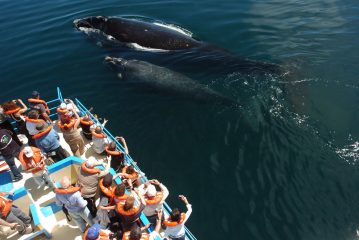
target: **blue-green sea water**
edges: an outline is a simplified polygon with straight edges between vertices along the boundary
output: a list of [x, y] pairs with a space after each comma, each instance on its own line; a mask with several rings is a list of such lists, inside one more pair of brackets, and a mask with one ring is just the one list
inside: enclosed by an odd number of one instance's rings
[[[259, 1], [251, 0], [235, 1], [231, 0], [123, 1], [37, 1], [0, 1], [0, 101], [17, 98], [26, 99], [36, 88], [46, 100], [55, 98], [55, 87], [60, 86], [65, 97], [77, 97], [102, 117], [110, 119], [108, 127], [114, 134], [124, 136], [129, 146], [130, 154], [149, 178], [157, 178], [170, 189], [169, 204], [183, 208], [177, 196], [184, 193], [193, 205], [193, 213], [187, 225], [198, 239], [269, 240], [327, 240], [356, 239], [356, 230], [359, 225], [359, 170], [356, 161], [359, 157], [359, 104], [359, 2], [352, 0], [317, 0], [307, 1], [279, 0]], [[290, 70], [290, 75], [284, 76], [245, 74], [228, 66], [224, 60], [185, 53], [153, 53], [131, 49], [102, 46], [72, 27], [74, 19], [97, 15], [117, 16], [163, 22], [187, 30], [196, 38], [225, 49], [234, 55], [256, 60], [280, 64], [284, 68]], [[241, 107], [224, 107], [219, 104], [200, 103], [188, 99], [155, 93], [133, 87], [120, 80], [102, 61], [107, 55], [147, 61], [181, 73], [239, 102]]]

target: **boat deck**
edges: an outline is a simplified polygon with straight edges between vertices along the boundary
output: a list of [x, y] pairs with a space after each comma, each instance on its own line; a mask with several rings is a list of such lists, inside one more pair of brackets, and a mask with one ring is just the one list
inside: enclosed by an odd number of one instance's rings
[[[8, 172], [0, 174], [0, 191], [15, 191], [14, 198], [15, 204], [25, 212], [29, 212], [33, 216], [35, 232], [20, 237], [15, 230], [12, 235], [6, 238], [0, 236], [0, 240], [5, 239], [13, 240], [18, 239], [48, 239], [52, 236], [52, 239], [64, 239], [64, 235], [68, 239], [73, 239], [78, 240], [82, 239], [82, 234], [79, 229], [75, 224], [74, 221], [68, 222], [64, 214], [61, 210], [55, 203], [55, 193], [46, 186], [38, 186], [32, 178], [32, 173], [28, 173], [22, 172], [23, 176], [23, 180], [16, 182], [11, 182], [9, 170]], [[79, 158], [73, 156], [67, 158], [48, 167], [51, 179], [56, 182], [60, 180], [62, 176], [68, 175], [74, 184], [77, 180], [78, 170], [80, 165], [83, 161], [91, 156], [96, 158], [102, 165], [103, 169], [107, 163], [106, 157], [98, 154], [93, 151], [92, 142], [84, 138], [85, 144], [85, 153]], [[65, 141], [61, 132], [56, 123], [57, 119], [56, 109], [63, 100], [60, 90], [58, 88], [58, 98], [47, 103], [51, 106], [52, 105], [50, 118], [53, 119], [54, 129], [59, 133], [61, 146], [71, 155], [72, 153], [69, 146]], [[80, 115], [89, 114], [95, 123], [100, 124], [97, 120], [81, 103], [78, 99], [75, 99], [75, 104]], [[125, 156], [127, 164], [133, 165], [140, 174], [142, 181], [148, 181], [145, 175], [137, 166], [129, 155]], [[124, 150], [123, 146], [104, 128], [104, 131], [111, 140], [115, 141], [118, 149]], [[196, 238], [186, 228], [186, 239], [191, 240]], [[171, 210], [165, 202], [164, 207], [165, 217]], [[140, 219], [144, 225], [148, 223], [147, 218], [142, 214]], [[26, 143], [27, 139], [23, 136], [19, 135], [20, 139]], [[21, 168], [20, 162], [16, 159], [16, 165]], [[115, 179], [116, 184], [119, 184], [121, 180], [118, 178]], [[12, 231], [8, 228], [3, 228], [7, 231]], [[115, 174], [112, 168], [110, 173]]]

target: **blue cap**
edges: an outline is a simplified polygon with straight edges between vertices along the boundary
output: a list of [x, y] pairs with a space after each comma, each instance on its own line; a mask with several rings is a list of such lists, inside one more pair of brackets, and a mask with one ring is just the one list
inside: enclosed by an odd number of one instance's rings
[[100, 229], [101, 229], [99, 224], [94, 224], [94, 225], [90, 227], [87, 233], [87, 239], [92, 240], [96, 240], [98, 237], [100, 233]]
[[40, 95], [41, 94], [37, 91], [33, 91], [32, 94], [33, 97], [36, 97]]

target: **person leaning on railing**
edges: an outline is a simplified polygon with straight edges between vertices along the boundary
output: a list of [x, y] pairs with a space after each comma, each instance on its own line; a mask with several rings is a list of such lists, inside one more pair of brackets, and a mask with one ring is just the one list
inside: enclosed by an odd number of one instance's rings
[[192, 212], [192, 207], [189, 203], [186, 197], [182, 195], [179, 195], [179, 199], [185, 204], [187, 208], [187, 212], [185, 213], [181, 213], [178, 208], [173, 209], [171, 213], [169, 218], [162, 223], [166, 226], [165, 235], [166, 237], [172, 240], [185, 240], [185, 230], [184, 225], [190, 216]]
[[29, 105], [30, 108], [38, 112], [40, 118], [49, 123], [51, 123], [52, 122], [49, 116], [50, 112], [45, 100], [40, 99], [40, 93], [37, 91], [33, 91], [32, 94], [32, 98], [30, 98], [28, 99]]

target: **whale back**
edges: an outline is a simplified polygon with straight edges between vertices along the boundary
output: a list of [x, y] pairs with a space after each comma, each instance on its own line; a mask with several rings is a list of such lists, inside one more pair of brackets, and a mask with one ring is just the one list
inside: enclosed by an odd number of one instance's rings
[[175, 30], [162, 26], [151, 23], [136, 20], [120, 18], [108, 18], [106, 26], [103, 30], [107, 35], [110, 35], [119, 41], [127, 43], [135, 43], [143, 47], [157, 49], [172, 50], [193, 48], [196, 47], [201, 46], [202, 43], [194, 39], [189, 36]]

